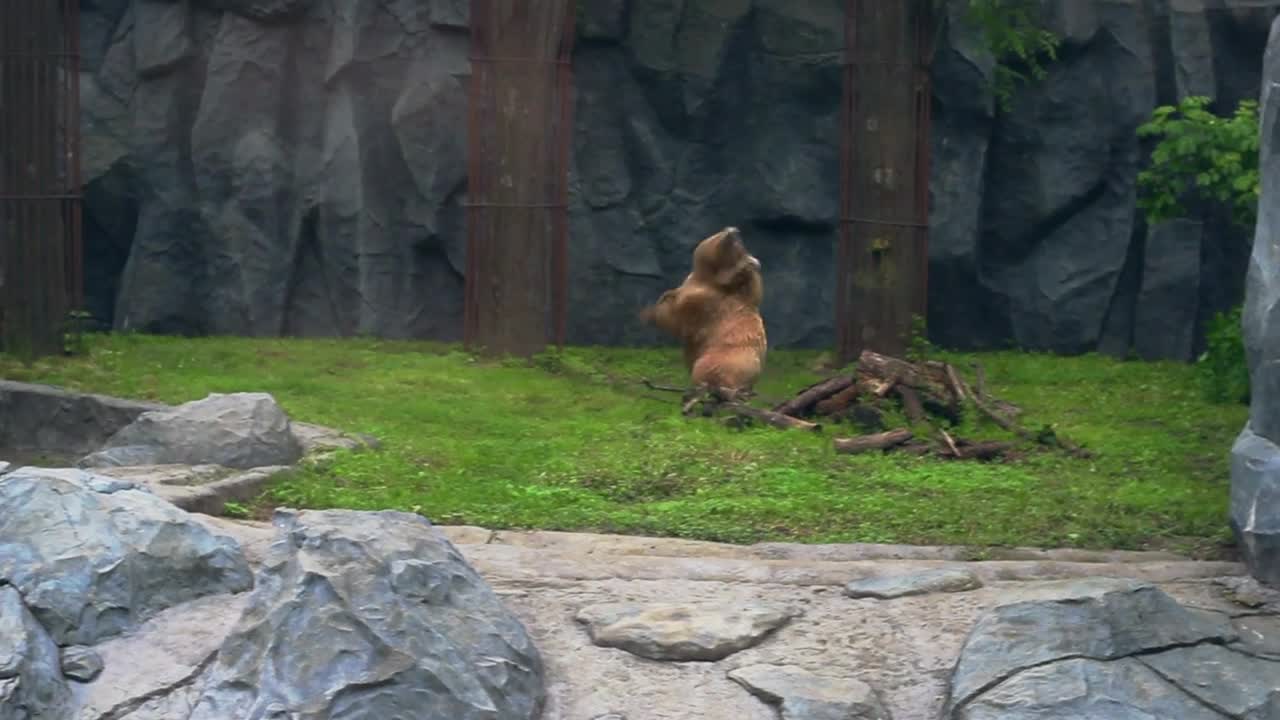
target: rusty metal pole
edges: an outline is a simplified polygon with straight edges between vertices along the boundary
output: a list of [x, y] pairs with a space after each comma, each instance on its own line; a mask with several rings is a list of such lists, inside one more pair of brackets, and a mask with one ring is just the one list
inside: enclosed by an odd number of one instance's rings
[[847, 0], [841, 147], [841, 211], [836, 284], [836, 352], [841, 363], [855, 361], [864, 348], [887, 354], [900, 354], [906, 350], [914, 316], [924, 316], [927, 306], [927, 250], [930, 114], [929, 65], [932, 59], [933, 33], [932, 0], [879, 1], [875, 0]]
[[523, 0], [471, 0], [471, 79], [469, 109], [466, 285], [464, 300], [464, 343], [470, 348], [495, 354], [532, 355], [552, 343], [563, 345], [566, 337], [568, 244], [568, 172], [572, 134], [571, 60], [576, 4], [561, 0], [530, 3]]
[[81, 203], [79, 137], [79, 0], [0, 0], [0, 346], [5, 351], [27, 357], [61, 352], [70, 309], [80, 306], [82, 288]]

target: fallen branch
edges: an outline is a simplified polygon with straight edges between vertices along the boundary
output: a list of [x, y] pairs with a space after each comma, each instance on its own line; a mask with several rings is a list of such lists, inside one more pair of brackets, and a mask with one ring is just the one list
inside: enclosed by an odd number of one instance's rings
[[939, 432], [951, 453], [955, 457], [959, 459], [964, 457], [958, 448], [955, 441], [945, 429], [939, 428]]
[[741, 417], [751, 418], [781, 429], [795, 429], [816, 432], [821, 431], [821, 425], [770, 410], [750, 406], [734, 402], [723, 404], [721, 407]]
[[647, 379], [642, 379], [641, 381], [648, 389], [657, 391], [683, 393], [687, 392], [689, 388], [683, 388], [679, 387], [662, 385], [656, 384]]
[[963, 452], [963, 459], [986, 460], [993, 460], [1010, 454], [1015, 448], [1013, 443], [1001, 441], [984, 441], [964, 445], [962, 448]]
[[857, 368], [860, 383], [874, 389], [876, 397], [885, 397], [896, 386], [906, 386], [916, 391], [926, 405], [930, 403], [952, 407], [958, 407], [957, 397], [950, 388], [945, 365], [934, 362], [917, 364], [865, 350], [860, 355]]
[[896, 390], [901, 400], [904, 413], [910, 422], [914, 424], [925, 422], [927, 417], [924, 407], [917, 392], [909, 387], [899, 386]]
[[876, 434], [845, 438], [836, 438], [832, 440], [836, 452], [843, 454], [858, 454], [875, 450], [885, 450], [904, 443], [912, 439], [913, 435], [912, 430], [901, 428]]
[[832, 416], [843, 412], [851, 406], [863, 390], [858, 384], [851, 384], [850, 386], [830, 397], [817, 403], [814, 409], [817, 414], [827, 416]]
[[804, 390], [792, 398], [774, 407], [772, 411], [785, 415], [798, 417], [805, 414], [816, 404], [844, 390], [854, 384], [854, 376], [840, 376], [828, 379], [815, 384]]
[[987, 396], [986, 378], [985, 371], [982, 365], [976, 361], [971, 364], [975, 372], [976, 384], [976, 397], [985, 400]]
[[965, 402], [967, 394], [953, 366], [945, 364], [945, 374], [950, 384], [951, 389], [957, 402], [961, 403]]
[[1034, 433], [1026, 429], [1013, 420], [1005, 417], [993, 409], [984, 401], [971, 396], [971, 400], [976, 408], [1000, 427], [1024, 440], [1048, 446], [1056, 446], [1073, 456], [1079, 458], [1092, 458], [1092, 453], [1069, 441], [1056, 435], [1056, 433]]

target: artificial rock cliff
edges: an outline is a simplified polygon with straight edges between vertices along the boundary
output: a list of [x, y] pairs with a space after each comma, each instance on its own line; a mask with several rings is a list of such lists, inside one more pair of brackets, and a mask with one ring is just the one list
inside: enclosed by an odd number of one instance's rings
[[1260, 160], [1262, 183], [1257, 224], [1247, 275], [1243, 330], [1251, 381], [1250, 416], [1231, 450], [1231, 487], [1230, 520], [1245, 561], [1256, 578], [1280, 588], [1280, 93], [1280, 18], [1273, 25], [1265, 57], [1260, 110], [1261, 141]]
[[[116, 328], [179, 333], [351, 335], [456, 339], [461, 329], [468, 51], [467, 0], [83, 0], [83, 81], [89, 310]], [[1020, 91], [1010, 112], [997, 113], [987, 84], [993, 61], [957, 22], [945, 26], [935, 63], [929, 326], [933, 340], [954, 347], [1020, 346], [1067, 352], [1094, 350], [1188, 359], [1196, 352], [1205, 318], [1240, 301], [1251, 238], [1213, 219], [1146, 228], [1135, 208], [1135, 179], [1147, 151], [1134, 134], [1154, 106], [1190, 93], [1210, 95], [1225, 109], [1258, 94], [1263, 51], [1274, 10], [1237, 8], [1228, 0], [1046, 0], [1049, 22], [1065, 43], [1047, 78]], [[741, 226], [766, 272], [765, 315], [773, 346], [822, 346], [833, 339], [833, 263], [838, 214], [838, 160], [843, 0], [592, 0], [582, 4], [575, 55], [576, 127], [571, 176], [571, 343], [650, 343], [660, 337], [635, 321], [635, 310], [686, 274], [695, 241], [727, 223]]]

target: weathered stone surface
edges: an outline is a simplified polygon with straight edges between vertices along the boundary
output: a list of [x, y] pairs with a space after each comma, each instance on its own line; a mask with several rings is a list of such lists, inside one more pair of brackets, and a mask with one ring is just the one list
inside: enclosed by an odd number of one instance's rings
[[728, 677], [768, 704], [777, 706], [782, 720], [890, 720], [890, 715], [875, 690], [865, 683], [853, 678], [835, 678], [816, 674], [795, 666], [757, 664], [743, 667], [728, 672]]
[[1150, 360], [1164, 359], [1186, 361], [1192, 360], [1197, 330], [1197, 316], [1200, 306], [1199, 287], [1204, 226], [1203, 222], [1186, 219], [1176, 219], [1159, 224], [1149, 231], [1144, 252], [1141, 287], [1136, 304], [1133, 346], [1139, 357]]
[[95, 680], [102, 672], [104, 667], [102, 657], [91, 648], [83, 646], [71, 646], [60, 649], [60, 664], [62, 672], [68, 679], [86, 683]]
[[243, 471], [235, 471], [220, 465], [128, 465], [117, 467], [96, 468], [101, 474], [122, 479], [142, 487], [188, 512], [217, 515], [221, 513], [228, 502], [245, 502], [257, 497], [275, 476], [289, 470], [289, 466], [266, 466]]
[[727, 605], [692, 606], [676, 604], [640, 605], [624, 603], [604, 603], [583, 608], [576, 616], [577, 621], [586, 625], [591, 639], [596, 645], [621, 649], [649, 659], [680, 661], [716, 661], [762, 642], [767, 636], [793, 619], [795, 614], [789, 610], [763, 606], [740, 607]]
[[1250, 418], [1231, 450], [1231, 524], [1253, 576], [1280, 588], [1280, 445], [1280, 338], [1280, 244], [1276, 240], [1280, 225], [1280, 97], [1275, 88], [1280, 81], [1280, 19], [1272, 27], [1263, 63], [1263, 84], [1260, 106], [1261, 145], [1260, 150], [1261, 192], [1254, 244], [1247, 275], [1243, 320], [1244, 342], [1250, 370], [1251, 390]]
[[938, 592], [960, 592], [981, 587], [981, 581], [973, 571], [961, 568], [946, 568], [905, 575], [895, 575], [866, 578], [852, 581], [845, 586], [844, 591], [850, 598], [865, 598], [888, 599]]
[[[1280, 589], [1280, 448], [1272, 441], [1254, 433], [1251, 420], [1239, 435], [1231, 450], [1231, 488], [1230, 523], [1239, 543], [1244, 561], [1256, 578]], [[1255, 409], [1263, 399], [1255, 395], [1252, 402]]]
[[1232, 601], [1251, 609], [1280, 613], [1280, 587], [1267, 586], [1251, 576], [1235, 577], [1228, 577], [1215, 579], [1215, 584], [1223, 587]]
[[451, 544], [420, 516], [397, 512], [308, 511], [276, 513], [279, 536], [261, 572], [244, 614], [223, 644], [189, 720], [220, 720], [282, 713], [335, 719], [396, 716], [412, 706], [425, 718], [444, 720], [533, 720], [542, 710], [545, 695], [542, 660], [525, 630]]
[[1177, 718], [1181, 720], [1223, 720], [1223, 715], [1204, 705], [1135, 659], [1125, 658], [1106, 663], [1082, 658], [1071, 658], [1043, 666], [1028, 668], [948, 715], [953, 720], [1078, 720], [1082, 718], [1114, 719]]
[[1197, 698], [1204, 704], [1223, 712], [1234, 718], [1269, 718], [1280, 717], [1267, 712], [1273, 698], [1280, 699], [1280, 662], [1265, 660], [1214, 644], [1188, 646], [1142, 656], [1141, 661], [1184, 692]]
[[1237, 637], [1226, 616], [1191, 612], [1156, 587], [1130, 582], [1088, 580], [1061, 585], [1057, 598], [1019, 602], [997, 607], [983, 616], [971, 630], [953, 672], [947, 711], [952, 714], [989, 688], [1028, 669], [1068, 658], [1108, 661], [1147, 652], [1204, 642], [1224, 642]]
[[163, 611], [135, 630], [98, 644], [95, 648], [105, 670], [92, 682], [72, 686], [77, 717], [86, 718], [112, 717], [123, 709], [138, 706], [151, 697], [157, 711], [179, 701], [187, 701], [182, 715], [155, 714], [155, 720], [185, 716], [190, 709], [189, 693], [200, 688], [198, 681], [212, 663], [220, 647], [244, 609], [249, 594], [243, 593], [236, 595], [214, 595], [201, 598]]
[[[958, 564], [929, 558], [948, 558], [952, 548], [772, 543], [767, 546], [739, 546], [661, 538], [456, 527], [444, 531], [529, 628], [548, 663], [548, 718], [592, 720], [613, 713], [635, 720], [778, 720], [780, 707], [768, 705], [728, 677], [729, 670], [753, 665], [802, 667], [827, 678], [856, 678], [875, 689], [894, 719], [940, 719], [949, 678], [969, 632], [991, 608], [1018, 602], [1049, 602], [1141, 587], [1141, 581], [1155, 582], [1201, 623], [1233, 618], [1243, 646], [1242, 614], [1276, 617], [1267, 605], [1246, 609], [1228, 596], [1224, 581], [1247, 578], [1243, 564], [1171, 561], [1163, 554], [1042, 552], [1021, 560], [986, 560], [963, 563], [983, 580], [984, 586], [968, 592], [919, 595], [888, 602], [848, 598], [840, 591], [850, 577], [905, 574]], [[805, 613], [763, 642], [716, 662], [660, 662], [596, 645], [579, 624], [565, 621], [587, 606], [611, 602], [650, 605], [797, 607]], [[1179, 714], [1107, 714], [1120, 706], [1103, 702], [1109, 685], [1077, 686], [1090, 693], [1095, 712], [1062, 711], [1059, 718], [1178, 718]], [[1045, 699], [1065, 691], [1062, 681], [1042, 685]], [[1160, 677], [1148, 668], [1140, 680]], [[1190, 697], [1170, 685], [1161, 690]], [[995, 709], [986, 718], [1004, 717]]]
[[80, 467], [177, 464], [192, 465], [215, 464], [231, 468], [243, 469], [294, 464], [302, 455], [302, 446], [291, 430], [290, 419], [270, 395], [265, 393], [214, 393], [203, 399], [145, 413], [111, 437], [100, 450], [85, 457]]
[[61, 720], [68, 717], [70, 692], [59, 668], [58, 650], [54, 642], [25, 606], [19, 592], [13, 587], [0, 584], [0, 720], [32, 720], [36, 719]]
[[[1001, 605], [986, 612], [970, 631], [952, 675], [944, 716], [955, 720], [1022, 719], [1052, 720], [1085, 717], [1148, 717], [1268, 719], [1280, 708], [1280, 663], [1265, 656], [1269, 641], [1266, 622], [1252, 629], [1238, 621], [1233, 625], [1224, 610], [1188, 609], [1155, 587], [1138, 583], [1090, 580], [1058, 585], [1056, 597]], [[1249, 631], [1251, 638], [1241, 638], [1236, 630]]]
[[[86, 2], [81, 23], [86, 44], [83, 82], [89, 304], [106, 324], [152, 331], [458, 338], [461, 334], [465, 110], [468, 3], [272, 0]], [[1162, 318], [1181, 343], [1190, 331], [1185, 306], [1194, 299], [1197, 319], [1237, 303], [1247, 238], [1226, 230], [1205, 242], [1195, 297], [1148, 291], [1140, 250], [1132, 197], [1142, 157], [1133, 131], [1156, 104], [1190, 92], [1207, 92], [1225, 108], [1256, 94], [1269, 10], [1226, 12], [1194, 2], [1164, 3], [1058, 0], [1046, 3], [1046, 17], [1065, 44], [1045, 78], [1024, 86], [1009, 111], [997, 116], [989, 86], [994, 64], [955, 1], [949, 4], [935, 63], [929, 326], [937, 341], [956, 346], [1022, 345], [1060, 350], [1093, 349], [1106, 335], [1124, 353], [1134, 337], [1136, 317]], [[834, 289], [843, 3], [838, 0], [636, 0], [594, 0], [580, 5], [575, 63], [575, 147], [571, 163], [571, 343], [658, 343], [662, 335], [634, 321], [635, 309], [684, 277], [691, 243], [729, 222], [748, 229], [748, 242], [766, 267], [765, 317], [775, 346], [818, 346], [832, 341], [833, 316], [812, 310], [831, 306]]]
[[1272, 615], [1264, 616], [1248, 616], [1234, 620], [1233, 624], [1239, 636], [1241, 648], [1252, 654], [1273, 659], [1280, 660], [1280, 616]]
[[0, 580], [16, 587], [33, 613], [58, 644], [92, 644], [125, 631], [163, 609], [206, 595], [247, 590], [254, 582], [248, 565], [236, 542], [224, 536], [216, 536], [185, 513], [165, 501], [126, 482], [73, 469], [22, 468], [0, 478]]
[[98, 395], [74, 392], [51, 386], [0, 380], [0, 448], [28, 452], [48, 452], [77, 456], [96, 450], [112, 435], [138, 418], [142, 413], [163, 407], [153, 403], [145, 403]]

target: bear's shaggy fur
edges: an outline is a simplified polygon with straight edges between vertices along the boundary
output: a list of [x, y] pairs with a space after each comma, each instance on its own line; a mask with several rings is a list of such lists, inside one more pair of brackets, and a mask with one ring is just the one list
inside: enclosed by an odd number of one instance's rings
[[750, 390], [762, 371], [767, 350], [767, 339], [759, 308], [764, 293], [759, 261], [748, 253], [737, 228], [727, 227], [700, 242], [693, 252], [693, 269], [680, 286], [663, 293], [656, 303], [641, 312], [641, 318], [682, 341], [684, 359], [694, 385], [733, 395]]

